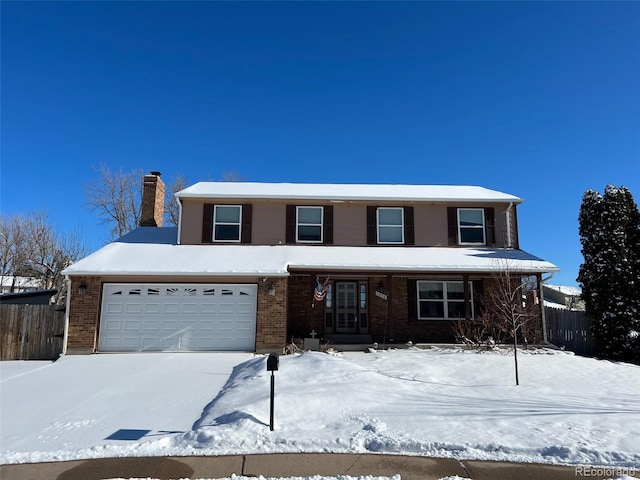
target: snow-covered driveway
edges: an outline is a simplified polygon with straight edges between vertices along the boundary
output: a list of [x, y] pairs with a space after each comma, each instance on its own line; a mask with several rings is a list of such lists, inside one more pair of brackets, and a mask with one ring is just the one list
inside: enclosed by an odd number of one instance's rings
[[[52, 460], [52, 454], [38, 452], [60, 452], [53, 457], [65, 458], [100, 456], [105, 445], [129, 445], [139, 437], [144, 442], [164, 435], [189, 431], [202, 414], [204, 407], [214, 399], [225, 384], [234, 366], [254, 357], [248, 353], [201, 353], [179, 354], [145, 353], [78, 356], [66, 356], [55, 362], [0, 362], [0, 452], [2, 463], [7, 463], [6, 452], [22, 452], [19, 456], [31, 461]], [[76, 451], [86, 451], [77, 456]]]

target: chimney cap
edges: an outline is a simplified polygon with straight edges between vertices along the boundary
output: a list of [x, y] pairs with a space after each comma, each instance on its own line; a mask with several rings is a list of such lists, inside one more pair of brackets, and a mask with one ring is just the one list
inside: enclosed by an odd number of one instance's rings
[[157, 171], [151, 171], [150, 174], [154, 176], [158, 176], [157, 177], [161, 176], [161, 172]]

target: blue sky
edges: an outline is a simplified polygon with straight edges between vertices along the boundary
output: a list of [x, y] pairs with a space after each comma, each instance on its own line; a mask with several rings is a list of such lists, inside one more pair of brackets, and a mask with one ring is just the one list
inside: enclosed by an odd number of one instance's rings
[[102, 163], [114, 170], [160, 170], [167, 181], [180, 173], [190, 181], [219, 180], [224, 172], [235, 171], [248, 181], [285, 182], [452, 184], [481, 185], [525, 198], [519, 209], [520, 246], [562, 268], [552, 283], [574, 285], [581, 260], [577, 218], [582, 195], [588, 187], [602, 191], [607, 183], [626, 185], [640, 202], [640, 2], [3, 2], [2, 6], [0, 211], [10, 213], [46, 209], [59, 230], [78, 230], [93, 250], [108, 241], [108, 231], [84, 205], [84, 185], [97, 179], [94, 169]]

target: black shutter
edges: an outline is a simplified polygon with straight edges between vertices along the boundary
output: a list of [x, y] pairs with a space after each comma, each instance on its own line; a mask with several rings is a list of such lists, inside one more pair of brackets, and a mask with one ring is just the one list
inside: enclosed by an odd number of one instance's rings
[[409, 206], [410, 207], [404, 207], [404, 245], [415, 245], [414, 222], [414, 211], [413, 207]]
[[367, 245], [377, 245], [377, 207], [373, 206], [367, 206]]
[[333, 206], [332, 205], [328, 206], [323, 206], [323, 244], [333, 244]]
[[447, 210], [448, 232], [448, 241], [449, 245], [457, 245], [458, 243], [457, 235], [458, 231], [457, 218], [457, 207], [448, 207]]
[[417, 280], [407, 279], [407, 291], [408, 313], [408, 321], [410, 322], [418, 320], [417, 291]]
[[496, 241], [495, 238], [495, 211], [493, 207], [484, 208], [485, 221], [486, 235], [486, 244], [490, 246], [495, 246]]
[[203, 211], [202, 234], [202, 243], [212, 243], [213, 237], [213, 220], [214, 204], [209, 204], [205, 203]]
[[252, 235], [252, 204], [243, 204], [242, 207], [242, 224], [241, 243], [246, 244], [250, 244]]
[[296, 210], [295, 205], [286, 205], [286, 233], [285, 242], [288, 244], [292, 244], [296, 243], [296, 236], [295, 232], [296, 228]]

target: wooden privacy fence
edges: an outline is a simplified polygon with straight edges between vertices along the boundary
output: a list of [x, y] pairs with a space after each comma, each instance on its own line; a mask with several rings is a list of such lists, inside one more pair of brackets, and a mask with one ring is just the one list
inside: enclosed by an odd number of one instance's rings
[[579, 355], [588, 356], [595, 356], [597, 353], [597, 347], [595, 339], [592, 332], [592, 320], [582, 311], [573, 311], [549, 307], [545, 308], [547, 336], [549, 342], [559, 347], [563, 347]]
[[50, 305], [5, 304], [0, 304], [0, 360], [56, 360], [62, 352], [64, 327], [64, 313], [60, 306]]

